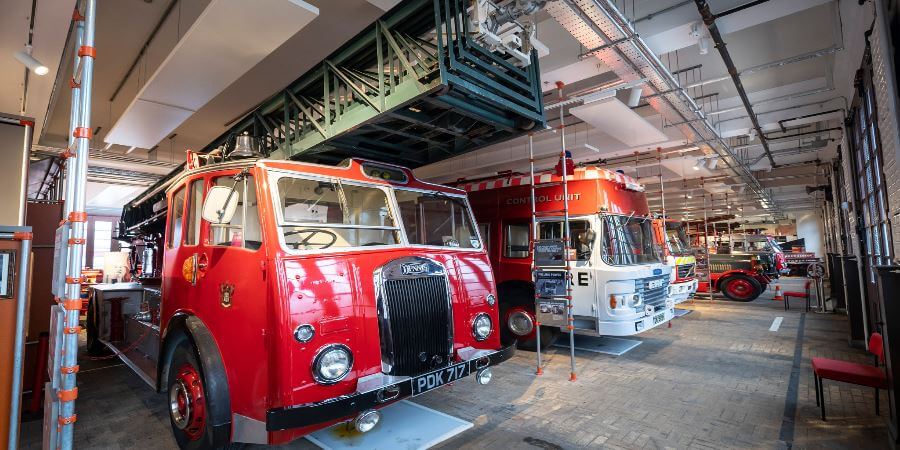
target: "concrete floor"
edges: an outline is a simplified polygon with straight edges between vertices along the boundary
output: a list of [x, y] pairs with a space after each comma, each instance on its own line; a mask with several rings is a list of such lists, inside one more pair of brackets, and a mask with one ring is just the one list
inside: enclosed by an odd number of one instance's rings
[[[569, 365], [568, 350], [556, 348], [546, 353], [545, 375], [534, 377], [534, 353], [521, 352], [494, 371], [494, 382], [486, 388], [467, 381], [420, 396], [415, 402], [474, 423], [475, 427], [442, 444], [439, 448], [506, 448], [531, 449], [610, 448], [888, 448], [887, 433], [883, 419], [874, 415], [873, 390], [826, 381], [827, 423], [819, 420], [809, 359], [815, 355], [871, 363], [870, 356], [847, 345], [848, 324], [845, 316], [801, 312], [799, 302], [787, 313], [768, 291], [759, 299], [748, 304], [719, 300], [684, 304], [694, 312], [674, 321], [672, 328], [659, 328], [641, 335], [642, 345], [619, 357], [577, 351], [578, 382], [568, 382]], [[118, 361], [84, 362], [79, 377], [78, 419], [75, 440], [78, 448], [175, 448], [163, 399]], [[39, 448], [41, 423], [37, 421], [23, 424], [23, 448]], [[782, 287], [793, 291], [802, 286], [802, 280], [782, 279]], [[286, 448], [315, 448], [308, 441], [299, 440]], [[768, 330], [777, 316], [785, 318], [777, 331]], [[887, 394], [882, 392], [883, 413], [887, 414]]]

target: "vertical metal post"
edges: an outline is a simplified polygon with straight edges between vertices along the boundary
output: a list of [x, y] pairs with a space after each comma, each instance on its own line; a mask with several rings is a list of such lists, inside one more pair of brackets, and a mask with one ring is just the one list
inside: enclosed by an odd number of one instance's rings
[[90, 141], [92, 137], [91, 124], [91, 99], [95, 51], [94, 46], [94, 37], [96, 13], [96, 0], [83, 0], [80, 4], [83, 8], [83, 14], [76, 9], [74, 20], [82, 23], [76, 23], [76, 42], [81, 42], [76, 51], [76, 67], [82, 66], [80, 87], [73, 81], [73, 110], [74, 114], [70, 123], [71, 141], [74, 145], [74, 155], [70, 155], [67, 162], [68, 174], [65, 207], [68, 213], [66, 219], [71, 226], [70, 236], [67, 243], [70, 247], [66, 267], [66, 295], [63, 301], [65, 316], [62, 339], [64, 352], [62, 359], [62, 365], [59, 369], [62, 373], [60, 390], [57, 394], [60, 399], [60, 412], [58, 420], [60, 441], [58, 446], [64, 450], [73, 448], [73, 429], [76, 418], [74, 401], [77, 397], [76, 377], [78, 358], [78, 343], [82, 260], [86, 238], [87, 216], [85, 210], [85, 189]]
[[[32, 238], [29, 227], [14, 227], [14, 229], [27, 231], [18, 231], [10, 233], [4, 232], [0, 237], [4, 239], [15, 239], [21, 242], [18, 268], [16, 274], [17, 283], [16, 294], [16, 312], [13, 366], [9, 425], [8, 448], [12, 450], [18, 448], [18, 437], [21, 407], [25, 330], [26, 305], [28, 304], [28, 284]], [[40, 387], [35, 387], [36, 392], [40, 392]]]
[[[569, 332], [570, 356], [571, 364], [570, 381], [576, 381], [576, 366], [574, 342], [573, 291], [572, 285], [571, 264], [572, 261], [570, 253], [571, 246], [570, 231], [569, 208], [569, 200], [567, 183], [568, 179], [566, 153], [564, 108], [562, 105], [559, 109], [560, 120], [559, 129], [561, 149], [560, 156], [563, 193], [563, 216], [564, 220], [563, 233], [565, 265], [565, 269], [567, 312], [567, 328]], [[563, 101], [564, 97], [562, 89], [564, 85], [562, 82], [557, 82], [558, 96], [560, 101]]]
[[[532, 257], [531, 266], [532, 280], [535, 280], [535, 273], [536, 269], [535, 260], [535, 248], [534, 243], [538, 235], [538, 227], [536, 214], [536, 196], [535, 192], [536, 188], [535, 172], [533, 146], [533, 133], [528, 133], [528, 144], [530, 171], [531, 215], [532, 219], [531, 236], [529, 243]], [[539, 294], [536, 290], [537, 286], [535, 282], [535, 292], [534, 296], [535, 310], [535, 320], [536, 352], [537, 362], [536, 375], [543, 375], [541, 348], [540, 331], [540, 320], [538, 319], [539, 305]]]
[[23, 147], [23, 156], [22, 165], [20, 173], [21, 178], [19, 206], [18, 226], [25, 226], [25, 219], [28, 190], [28, 170], [30, 162], [30, 150], [32, 145], [34, 125], [35, 122], [28, 120], [21, 121], [25, 128]]
[[661, 158], [661, 147], [657, 147], [658, 158], [659, 178], [660, 186], [661, 204], [662, 210], [663, 228], [663, 232], [665, 236], [665, 223], [667, 216], [665, 203], [664, 186], [662, 171]]
[[708, 242], [708, 221], [706, 197], [706, 193], [704, 191], [703, 196], [703, 203], [704, 225], [704, 242], [705, 250], [707, 261], [707, 274], [708, 292], [710, 301], [714, 300], [713, 299], [713, 288], [711, 280], [711, 275], [712, 271], [710, 257], [710, 252]]

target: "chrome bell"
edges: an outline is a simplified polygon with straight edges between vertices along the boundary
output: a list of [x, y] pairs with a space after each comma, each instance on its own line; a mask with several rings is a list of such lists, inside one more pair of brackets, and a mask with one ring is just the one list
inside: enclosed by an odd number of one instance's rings
[[250, 158], [261, 157], [261, 156], [258, 150], [258, 141], [252, 136], [245, 132], [241, 135], [236, 136], [234, 149], [228, 154], [229, 159], [244, 158]]

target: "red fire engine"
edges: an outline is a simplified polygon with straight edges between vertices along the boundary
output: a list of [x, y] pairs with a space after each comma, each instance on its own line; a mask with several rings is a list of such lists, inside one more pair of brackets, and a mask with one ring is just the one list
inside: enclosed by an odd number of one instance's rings
[[[173, 433], [182, 448], [211, 448], [234, 442], [273, 444], [283, 443], [336, 423], [352, 420], [362, 433], [377, 425], [380, 408], [405, 397], [416, 395], [473, 374], [481, 385], [490, 381], [490, 368], [513, 355], [513, 347], [501, 348], [494, 278], [463, 191], [419, 181], [406, 168], [355, 159], [333, 166], [284, 161], [244, 159], [190, 168], [130, 203], [123, 216], [133, 223], [136, 211], [165, 218], [160, 287], [117, 285], [115, 294], [93, 296], [89, 309], [89, 347], [110, 346], [159, 391], [167, 392]], [[164, 191], [164, 200], [154, 205], [152, 199]]]
[[[672, 269], [665, 264], [660, 246], [655, 241], [652, 229], [652, 218], [642, 186], [633, 179], [620, 173], [593, 167], [575, 167], [567, 158], [569, 178], [567, 182], [571, 237], [570, 247], [576, 250], [571, 272], [574, 325], [576, 333], [591, 335], [633, 335], [667, 322], [674, 317], [674, 303], [666, 297]], [[520, 348], [534, 349], [536, 338], [535, 291], [531, 270], [532, 249], [531, 183], [535, 182], [535, 207], [538, 214], [538, 239], [560, 239], [562, 235], [563, 188], [559, 185], [561, 170], [558, 166], [556, 171], [537, 172], [533, 181], [530, 175], [512, 174], [486, 179], [461, 182], [460, 186], [467, 191], [481, 229], [498, 282], [503, 336], [506, 342], [517, 341]], [[551, 345], [560, 328], [541, 326], [541, 345]]]

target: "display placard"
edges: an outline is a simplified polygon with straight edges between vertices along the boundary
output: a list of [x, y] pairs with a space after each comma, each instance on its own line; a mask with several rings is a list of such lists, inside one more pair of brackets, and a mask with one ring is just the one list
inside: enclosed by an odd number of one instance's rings
[[537, 320], [543, 325], [565, 327], [567, 324], [566, 300], [560, 299], [554, 299], [540, 298], [537, 302]]
[[560, 267], [565, 265], [565, 245], [563, 240], [557, 239], [541, 239], [534, 242], [534, 264], [538, 267]]
[[8, 299], [13, 298], [15, 292], [14, 283], [14, 276], [15, 272], [14, 267], [16, 254], [16, 250], [0, 250], [0, 299]]
[[58, 227], [55, 234], [54, 253], [54, 258], [52, 276], [52, 292], [55, 297], [60, 298], [65, 298], [65, 291], [66, 287], [65, 278], [66, 274], [65, 266], [67, 262], [68, 252], [68, 239], [70, 226], [68, 222]]
[[535, 283], [537, 295], [541, 297], [557, 297], [566, 295], [566, 272], [562, 271], [537, 271], [535, 274]]

